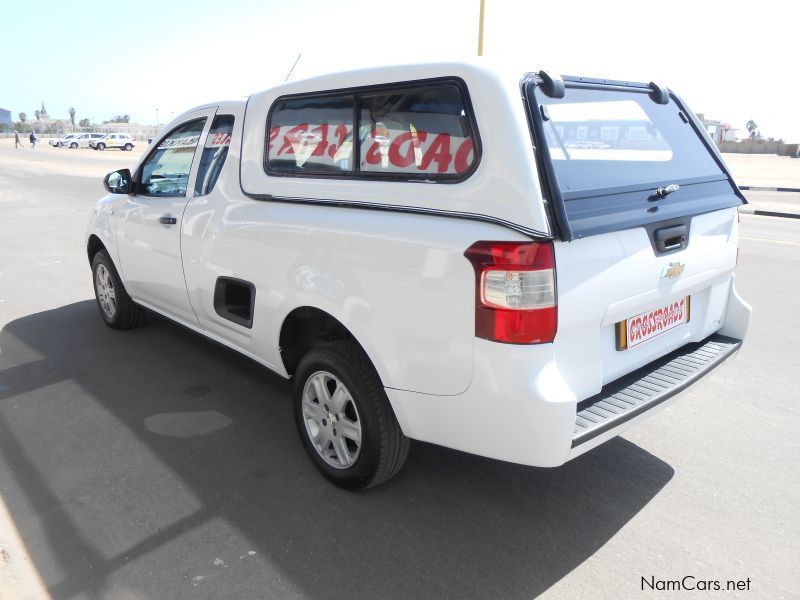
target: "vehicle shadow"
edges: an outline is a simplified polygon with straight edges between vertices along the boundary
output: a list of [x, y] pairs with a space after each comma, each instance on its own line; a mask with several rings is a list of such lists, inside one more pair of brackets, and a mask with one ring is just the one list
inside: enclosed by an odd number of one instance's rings
[[288, 383], [251, 361], [153, 314], [143, 328], [116, 333], [103, 325], [91, 300], [14, 320], [0, 332], [0, 473], [3, 496], [45, 584], [55, 597], [126, 595], [137, 597], [195, 597], [530, 598], [544, 591], [597, 551], [671, 480], [672, 467], [620, 437], [559, 469], [537, 469], [490, 460], [422, 443], [414, 443], [405, 469], [391, 482], [359, 494], [337, 490], [318, 475], [304, 453], [293, 425]]

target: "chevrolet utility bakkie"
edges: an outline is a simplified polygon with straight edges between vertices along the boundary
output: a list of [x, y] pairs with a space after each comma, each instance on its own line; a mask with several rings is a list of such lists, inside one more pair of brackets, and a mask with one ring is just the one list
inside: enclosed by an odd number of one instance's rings
[[134, 170], [113, 171], [104, 181], [109, 193], [93, 209], [86, 239], [100, 315], [114, 329], [135, 327], [146, 307], [243, 354], [295, 382], [293, 401], [299, 437], [317, 468], [336, 484], [355, 490], [383, 482], [402, 468], [411, 438], [524, 465], [556, 467], [615, 436], [669, 402], [739, 350], [752, 312], [735, 290], [733, 272], [737, 262], [738, 206], [746, 203], [720, 155], [692, 112], [673, 91], [656, 84], [496, 70], [482, 64], [456, 62], [372, 68], [284, 83], [239, 101], [209, 103], [180, 115], [154, 140]]

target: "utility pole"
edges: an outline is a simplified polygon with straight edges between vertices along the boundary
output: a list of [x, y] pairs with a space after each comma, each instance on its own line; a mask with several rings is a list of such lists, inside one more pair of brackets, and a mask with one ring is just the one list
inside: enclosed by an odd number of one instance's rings
[[483, 56], [483, 48], [484, 26], [485, 4], [485, 0], [480, 0], [480, 10], [479, 25], [478, 48], [478, 56]]

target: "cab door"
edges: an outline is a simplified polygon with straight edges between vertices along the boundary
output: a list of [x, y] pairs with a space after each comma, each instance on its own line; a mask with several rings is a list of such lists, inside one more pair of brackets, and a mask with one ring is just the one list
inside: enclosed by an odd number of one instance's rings
[[188, 298], [181, 258], [181, 225], [185, 208], [190, 198], [198, 168], [199, 140], [204, 138], [216, 108], [193, 112], [159, 141], [134, 174], [134, 194], [128, 196], [116, 217], [118, 250], [125, 287], [133, 299], [192, 325], [199, 323]]

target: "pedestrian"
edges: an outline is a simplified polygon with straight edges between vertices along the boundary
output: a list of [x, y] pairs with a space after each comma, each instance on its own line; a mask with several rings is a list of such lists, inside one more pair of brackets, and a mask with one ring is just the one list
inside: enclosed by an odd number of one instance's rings
[[31, 131], [29, 138], [31, 144], [33, 149], [35, 149], [36, 145], [38, 139], [35, 133], [35, 131]]
[[20, 141], [19, 132], [15, 130], [14, 134], [15, 142], [15, 148], [18, 148], [23, 147]]

